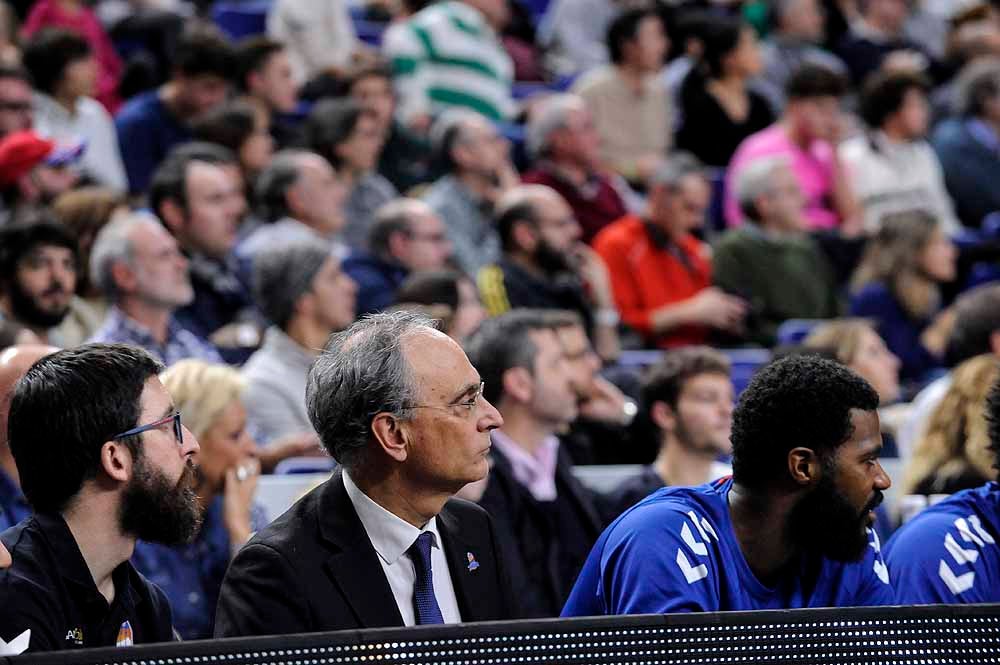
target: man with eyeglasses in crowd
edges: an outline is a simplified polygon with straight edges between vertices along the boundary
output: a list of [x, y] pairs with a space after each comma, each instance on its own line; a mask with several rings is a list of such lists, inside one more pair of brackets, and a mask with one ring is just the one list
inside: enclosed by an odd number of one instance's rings
[[20, 67], [0, 66], [0, 138], [15, 132], [30, 129], [33, 124], [33, 92], [31, 83], [27, 72]]
[[8, 427], [11, 449], [19, 471], [22, 488], [35, 513], [0, 536], [13, 558], [12, 566], [0, 572], [0, 637], [8, 643], [28, 631], [27, 652], [32, 652], [164, 642], [174, 639], [170, 606], [162, 591], [139, 574], [129, 562], [137, 539], [174, 545], [190, 540], [199, 528], [201, 515], [196, 496], [193, 458], [200, 448], [196, 438], [181, 425], [179, 413], [157, 375], [164, 367], [147, 352], [132, 346], [92, 344], [54, 353], [36, 362], [18, 383], [11, 400]]
[[499, 413], [483, 396], [483, 379], [454, 340], [433, 328], [431, 321], [410, 312], [372, 314], [332, 337], [310, 371], [306, 394], [310, 418], [326, 450], [340, 463], [342, 470], [303, 498], [253, 538], [233, 560], [221, 588], [215, 627], [216, 637], [297, 633], [347, 629], [451, 623], [518, 618], [494, 523], [484, 509], [452, 497], [466, 485], [487, 475], [491, 431], [504, 423]]

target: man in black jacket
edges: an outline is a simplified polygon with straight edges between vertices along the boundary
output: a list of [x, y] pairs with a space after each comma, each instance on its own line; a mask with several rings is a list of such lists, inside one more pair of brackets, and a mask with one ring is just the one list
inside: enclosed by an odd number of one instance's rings
[[595, 496], [574, 478], [568, 453], [557, 437], [578, 415], [578, 396], [571, 379], [571, 369], [551, 316], [544, 311], [520, 309], [486, 321], [466, 344], [467, 352], [484, 377], [487, 397], [497, 403], [505, 422], [493, 435], [493, 465], [480, 505], [490, 513], [497, 525], [525, 617], [557, 617], [591, 548], [603, 526]]
[[215, 627], [216, 637], [289, 633], [516, 618], [497, 533], [489, 516], [477, 506], [451, 497], [466, 484], [483, 478], [488, 469], [489, 431], [503, 424], [499, 412], [484, 398], [482, 378], [456, 343], [431, 327], [428, 319], [401, 312], [373, 315], [334, 335], [310, 372], [306, 393], [309, 416], [324, 446], [341, 465], [343, 471], [313, 491], [249, 542], [233, 561], [222, 585]]

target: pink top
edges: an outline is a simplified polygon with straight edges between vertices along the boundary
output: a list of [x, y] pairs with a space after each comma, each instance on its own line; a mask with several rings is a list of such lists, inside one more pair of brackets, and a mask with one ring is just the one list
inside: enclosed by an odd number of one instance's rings
[[735, 194], [736, 176], [745, 165], [757, 158], [776, 155], [787, 155], [805, 198], [805, 215], [810, 223], [810, 228], [818, 230], [836, 228], [841, 221], [833, 206], [832, 196], [835, 173], [835, 158], [833, 146], [828, 141], [816, 140], [805, 150], [791, 142], [780, 123], [775, 124], [746, 138], [740, 145], [729, 164], [726, 175], [724, 211], [727, 225], [731, 227], [742, 224], [743, 218]]
[[47, 27], [63, 28], [78, 34], [88, 43], [97, 62], [99, 71], [97, 83], [96, 97], [113, 115], [121, 104], [117, 89], [123, 68], [123, 64], [108, 35], [92, 10], [81, 3], [73, 10], [66, 10], [58, 0], [38, 0], [32, 8], [22, 28], [22, 34], [26, 38]]
[[555, 436], [548, 436], [532, 455], [498, 429], [491, 432], [491, 442], [511, 464], [513, 474], [517, 481], [529, 491], [537, 501], [554, 501], [557, 497], [556, 476], [559, 442]]

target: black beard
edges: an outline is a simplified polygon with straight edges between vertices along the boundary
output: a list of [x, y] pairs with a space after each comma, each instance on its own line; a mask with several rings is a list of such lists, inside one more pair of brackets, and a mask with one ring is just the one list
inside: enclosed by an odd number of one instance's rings
[[194, 490], [195, 478], [195, 466], [189, 462], [176, 485], [171, 486], [163, 473], [148, 467], [141, 450], [136, 457], [133, 477], [123, 493], [119, 516], [122, 531], [144, 541], [159, 543], [170, 546], [190, 543], [199, 531], [202, 521], [202, 510]]
[[547, 274], [552, 275], [564, 272], [571, 272], [573, 267], [565, 253], [559, 251], [553, 248], [544, 241], [540, 241], [535, 253], [535, 260], [539, 267]]
[[883, 500], [882, 492], [875, 490], [875, 494], [859, 514], [847, 498], [837, 490], [834, 481], [835, 468], [824, 461], [822, 478], [814, 490], [798, 502], [791, 512], [788, 526], [790, 536], [802, 550], [818, 554], [836, 561], [847, 562], [859, 561], [864, 555], [869, 542], [866, 526], [868, 513], [876, 508]]
[[15, 279], [7, 283], [10, 300], [12, 317], [22, 324], [30, 328], [47, 329], [58, 325], [62, 322], [69, 310], [69, 306], [64, 307], [57, 311], [52, 311], [41, 309], [32, 297], [23, 291]]

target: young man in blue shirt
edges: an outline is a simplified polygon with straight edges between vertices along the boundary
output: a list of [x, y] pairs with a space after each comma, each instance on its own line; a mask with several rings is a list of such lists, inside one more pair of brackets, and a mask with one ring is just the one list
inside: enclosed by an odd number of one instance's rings
[[[891, 567], [897, 604], [922, 604], [995, 603], [1000, 601], [1000, 484], [992, 480], [979, 488], [962, 491], [924, 510], [898, 530], [886, 545], [886, 559]], [[989, 427], [990, 450], [995, 454], [994, 468], [1000, 469], [1000, 382], [992, 388], [987, 400], [986, 411]]]
[[878, 396], [868, 383], [837, 363], [816, 357], [804, 356], [785, 358], [761, 370], [743, 394], [732, 418], [733, 476], [696, 487], [662, 488], [623, 514], [599, 537], [563, 610], [563, 616], [578, 616], [892, 604], [893, 596], [878, 539], [871, 527], [884, 490], [892, 484], [877, 460], [882, 446], [877, 412]]

